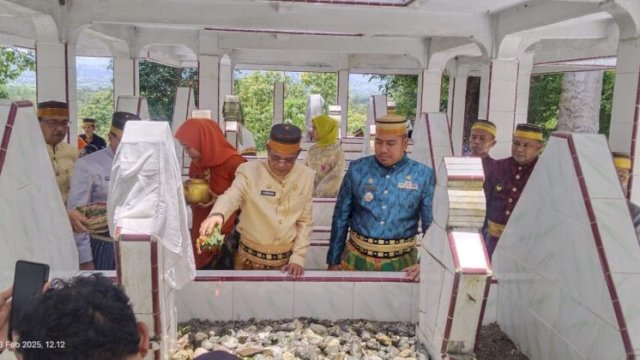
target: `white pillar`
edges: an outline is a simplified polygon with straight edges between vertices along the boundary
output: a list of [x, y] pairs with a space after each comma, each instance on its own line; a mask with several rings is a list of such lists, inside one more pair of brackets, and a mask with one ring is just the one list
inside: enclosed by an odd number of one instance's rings
[[[76, 124], [77, 118], [76, 90], [75, 49], [73, 45], [67, 45], [66, 43], [52, 42], [36, 42], [36, 63], [37, 71], [36, 75], [37, 97], [37, 102], [52, 100], [61, 101], [69, 104], [70, 119], [71, 124]], [[75, 145], [77, 134], [77, 126], [70, 126], [68, 139], [72, 139], [71, 143]]]
[[451, 126], [451, 133], [454, 156], [462, 156], [463, 141], [465, 125], [466, 91], [467, 92], [468, 66], [459, 66], [454, 77], [450, 78], [450, 85], [452, 80], [455, 85], [453, 89], [453, 94], [451, 99], [452, 109], [452, 113], [449, 119]]
[[345, 137], [347, 136], [347, 130], [349, 94], [349, 70], [340, 70], [338, 73], [338, 81], [337, 100], [338, 104], [341, 108], [341, 120], [340, 127], [342, 136]]
[[489, 63], [487, 63], [480, 66], [480, 77], [481, 77], [479, 98], [478, 109], [478, 119], [488, 120], [489, 96], [491, 77], [491, 67]]
[[114, 97], [116, 100], [120, 96], [136, 96], [139, 94], [138, 69], [138, 59], [133, 59], [121, 57], [115, 57], [113, 60], [113, 75]]
[[220, 60], [219, 56], [211, 55], [205, 55], [201, 54], [199, 57], [198, 67], [199, 75], [199, 109], [203, 109], [212, 110], [212, 114], [218, 114], [218, 94], [219, 72], [219, 64]]
[[221, 123], [221, 119], [223, 119], [222, 108], [226, 95], [233, 95], [233, 68], [234, 66], [232, 60], [229, 55], [225, 55], [220, 58], [219, 73], [219, 98], [217, 106], [217, 110], [212, 113], [218, 114], [218, 122]]
[[518, 77], [518, 59], [497, 59], [492, 61], [491, 68], [491, 78], [489, 94], [489, 100], [488, 119], [496, 124], [497, 130], [497, 143], [491, 152], [492, 157], [497, 158], [504, 158], [510, 156], [510, 152], [512, 137], [512, 133], [515, 126], [516, 97]]
[[616, 72], [609, 140], [611, 150], [614, 151], [630, 153], [633, 159], [632, 166], [632, 176], [630, 184], [630, 198], [632, 202], [640, 203], [640, 152], [640, 147], [636, 145], [640, 125], [639, 121], [640, 75], [640, 38], [620, 40], [618, 46]]
[[284, 88], [285, 84], [282, 82], [274, 82], [273, 102], [272, 125], [278, 124], [283, 122], [284, 116], [284, 93], [285, 89]]
[[526, 123], [528, 116], [528, 109], [530, 89], [530, 80], [533, 69], [534, 57], [534, 53], [527, 53], [519, 56], [518, 76], [516, 97], [515, 104], [515, 124]]
[[439, 112], [440, 92], [442, 77], [442, 71], [428, 70], [421, 70], [421, 76], [419, 76], [421, 92], [419, 101], [421, 105], [421, 112]]

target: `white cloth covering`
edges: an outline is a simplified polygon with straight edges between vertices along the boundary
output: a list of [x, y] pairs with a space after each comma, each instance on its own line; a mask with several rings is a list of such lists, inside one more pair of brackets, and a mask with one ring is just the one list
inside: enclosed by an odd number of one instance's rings
[[187, 214], [180, 169], [177, 159], [172, 135], [168, 122], [139, 121], [126, 123], [123, 137], [115, 155], [109, 190], [108, 207], [109, 228], [112, 234], [118, 226], [122, 233], [150, 234], [168, 251], [164, 252], [164, 269], [165, 279], [175, 288], [180, 288], [195, 278], [195, 265], [187, 222]]

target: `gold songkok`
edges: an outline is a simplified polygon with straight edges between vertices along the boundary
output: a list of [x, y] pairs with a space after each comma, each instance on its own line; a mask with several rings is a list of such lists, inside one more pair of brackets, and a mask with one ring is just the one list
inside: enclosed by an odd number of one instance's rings
[[46, 101], [44, 102], [38, 103], [38, 107], [37, 114], [38, 118], [49, 117], [62, 117], [69, 118], [69, 111], [68, 104], [63, 102], [57, 101]]
[[613, 156], [614, 166], [617, 168], [630, 170], [631, 168], [631, 157], [629, 154], [618, 152], [613, 152], [612, 155]]
[[478, 129], [476, 130], [481, 130], [485, 131], [489, 133], [493, 136], [495, 137], [497, 132], [497, 128], [495, 124], [493, 122], [486, 120], [478, 120], [473, 123], [471, 130]]
[[290, 124], [277, 124], [272, 127], [268, 144], [273, 151], [284, 154], [297, 154], [300, 149], [301, 131], [297, 126]]
[[408, 131], [406, 118], [402, 116], [393, 114], [389, 114], [384, 116], [383, 116], [376, 119], [376, 134], [383, 135], [402, 135], [407, 133]]
[[543, 142], [543, 132], [542, 128], [536, 125], [523, 123], [517, 125], [516, 129], [513, 135], [515, 137], [535, 140]]

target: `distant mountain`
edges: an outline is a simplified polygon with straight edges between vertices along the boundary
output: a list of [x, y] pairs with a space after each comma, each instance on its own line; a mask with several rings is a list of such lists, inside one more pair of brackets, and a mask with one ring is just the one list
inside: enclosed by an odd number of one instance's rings
[[[80, 57], [76, 57], [76, 72], [77, 84], [79, 88], [96, 89], [106, 88], [112, 86], [113, 70], [109, 68], [111, 58]], [[379, 88], [380, 80], [369, 81], [369, 75], [357, 74], [351, 74], [349, 80], [350, 95], [354, 97], [368, 97], [372, 95], [380, 93]], [[35, 72], [27, 72], [12, 82], [8, 85], [29, 85], [34, 86], [36, 81], [35, 76]], [[299, 79], [299, 73], [292, 71], [291, 75], [295, 80]], [[241, 71], [235, 73], [242, 76], [248, 71]]]
[[[109, 67], [111, 60], [110, 58], [76, 57], [76, 75], [78, 88], [98, 89], [112, 87], [113, 71]], [[26, 85], [35, 86], [36, 81], [35, 72], [30, 71], [23, 74], [17, 79], [9, 83], [9, 85]]]

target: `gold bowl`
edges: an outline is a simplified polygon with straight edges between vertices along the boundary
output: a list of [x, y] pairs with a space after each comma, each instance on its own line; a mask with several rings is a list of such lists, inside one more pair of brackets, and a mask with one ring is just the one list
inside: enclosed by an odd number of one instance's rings
[[208, 203], [211, 199], [211, 195], [209, 192], [209, 185], [206, 180], [202, 179], [188, 179], [184, 184], [184, 192], [185, 198], [187, 203], [193, 204], [202, 203]]

